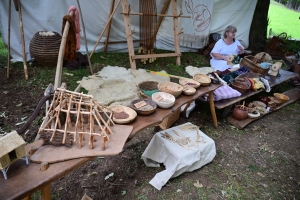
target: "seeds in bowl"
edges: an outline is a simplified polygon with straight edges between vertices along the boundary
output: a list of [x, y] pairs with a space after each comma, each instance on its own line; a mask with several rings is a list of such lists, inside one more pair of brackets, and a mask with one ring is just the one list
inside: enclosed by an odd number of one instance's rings
[[113, 116], [115, 119], [127, 119], [129, 117], [129, 113], [128, 115], [127, 113], [123, 111], [124, 112], [114, 113]]
[[145, 111], [149, 111], [154, 109], [154, 107], [148, 104], [142, 107], [138, 108], [138, 110]]

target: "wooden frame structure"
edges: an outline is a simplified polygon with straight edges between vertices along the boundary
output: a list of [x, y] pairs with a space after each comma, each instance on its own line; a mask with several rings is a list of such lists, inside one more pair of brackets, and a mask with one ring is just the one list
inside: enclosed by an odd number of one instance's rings
[[110, 141], [109, 134], [113, 134], [113, 133], [109, 126], [114, 125], [112, 117], [113, 112], [108, 108], [100, 104], [93, 100], [93, 96], [66, 90], [65, 89], [57, 88], [54, 94], [52, 102], [41, 126], [38, 133], [39, 135], [46, 134], [43, 138], [50, 138], [48, 142], [59, 145], [62, 144], [67, 146], [72, 145], [72, 141], [78, 141], [78, 147], [81, 148], [84, 135], [89, 135], [89, 145], [92, 150], [94, 146], [93, 144], [95, 136], [100, 136], [102, 139], [101, 150], [105, 150], [105, 141]]

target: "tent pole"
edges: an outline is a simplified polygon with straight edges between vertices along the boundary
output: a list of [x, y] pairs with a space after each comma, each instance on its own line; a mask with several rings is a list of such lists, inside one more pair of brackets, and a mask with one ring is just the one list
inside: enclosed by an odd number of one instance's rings
[[[110, 35], [110, 31], [112, 20], [110, 20], [109, 25], [106, 36], [107, 39], [106, 40], [104, 48], [104, 52], [106, 53], [107, 51], [109, 40]], [[110, 16], [112, 14], [114, 6], [115, 0], [112, 0], [110, 10]]]
[[82, 25], [83, 26], [84, 38], [86, 50], [87, 57], [89, 64], [91, 74], [93, 74], [93, 70], [89, 55], [87, 43], [86, 36], [85, 27], [82, 14], [80, 5], [79, 0], [77, 0], [77, 2], [80, 13]]
[[21, 6], [20, 0], [18, 0], [18, 8], [19, 8], [18, 10], [19, 14], [20, 30], [22, 43], [22, 47], [23, 61], [24, 67], [25, 79], [28, 80], [28, 73], [26, 61], [25, 46], [24, 32], [23, 27], [22, 17]]
[[9, 14], [8, 19], [8, 53], [7, 68], [7, 78], [9, 78], [10, 64], [10, 35], [11, 19], [11, 0], [9, 0], [8, 10]]
[[[178, 17], [175, 17], [173, 18], [174, 34], [174, 39], [175, 53], [180, 53], [179, 40], [179, 35], [181, 32], [181, 30], [178, 34], [177, 30], [178, 32]], [[177, 8], [177, 2], [176, 0], [172, 0], [172, 7], [173, 15], [176, 15], [181, 16], [179, 15], [178, 15]], [[180, 56], [177, 56], [176, 59], [176, 65], [179, 66], [181, 65]]]
[[98, 40], [95, 45], [93, 50], [90, 55], [90, 59], [92, 56], [92, 55], [94, 52], [97, 46], [100, 41], [100, 40], [102, 37], [106, 29], [109, 24], [109, 23], [111, 20], [115, 12], [119, 5], [121, 0], [119, 0], [115, 8], [114, 9], [114, 10], [110, 16], [108, 22], [107, 21], [106, 25], [103, 30], [101, 34], [98, 39]]
[[[67, 36], [69, 31], [70, 24], [67, 20], [65, 24], [65, 25], [61, 42], [59, 52], [57, 64], [55, 79], [54, 86], [54, 90], [56, 90], [59, 86], [60, 88], [61, 80], [62, 69], [64, 54], [65, 48]], [[74, 12], [75, 11], [72, 11], [68, 14], [72, 16], [73, 16]]]

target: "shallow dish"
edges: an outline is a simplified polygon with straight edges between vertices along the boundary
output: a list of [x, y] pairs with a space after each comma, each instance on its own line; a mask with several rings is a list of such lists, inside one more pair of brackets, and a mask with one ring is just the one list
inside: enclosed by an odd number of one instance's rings
[[283, 103], [284, 103], [289, 100], [289, 97], [283, 94], [279, 93], [274, 93], [273, 95], [277, 98], [281, 100], [282, 102]]
[[253, 104], [257, 107], [259, 107], [266, 108], [266, 104], [260, 101], [253, 101]]
[[183, 94], [188, 95], [192, 95], [196, 93], [196, 89], [194, 87], [190, 86], [184, 86], [183, 89]]
[[[112, 118], [115, 123], [120, 124], [124, 124], [128, 123], [132, 121], [136, 118], [137, 114], [133, 109], [126, 106], [119, 105], [115, 105], [110, 107], [110, 108], [113, 112], [113, 118]], [[121, 118], [115, 116], [119, 115], [119, 116], [124, 113], [125, 113], [129, 116], [126, 118]]]
[[[148, 99], [138, 99], [131, 101], [130, 106], [133, 110], [134, 110], [139, 114], [143, 115], [147, 115], [152, 113], [156, 110], [157, 106], [157, 104], [153, 102], [150, 98], [146, 98]], [[146, 105], [139, 108], [136, 107], [135, 104], [141, 102], [143, 101], [147, 104]]]
[[202, 84], [192, 79], [188, 79], [182, 78], [180, 79], [179, 80], [179, 84], [183, 86], [183, 87], [185, 86], [189, 86], [195, 88], [197, 88]]
[[200, 83], [201, 85], [199, 86], [209, 86], [211, 82], [211, 81], [210, 77], [204, 74], [196, 74], [193, 76], [193, 80], [194, 80]]
[[153, 94], [152, 95], [152, 101], [157, 104], [158, 107], [163, 108], [168, 108], [172, 107], [175, 103], [175, 99], [174, 95], [170, 94], [171, 93], [161, 92], [157, 92]]
[[255, 111], [251, 113], [248, 113], [248, 117], [254, 119], [252, 118], [256, 118], [260, 116], [260, 115], [259, 111]]
[[182, 93], [183, 87], [179, 84], [172, 82], [162, 82], [157, 85], [159, 91], [162, 92], [170, 93], [171, 94], [175, 96], [173, 97], [176, 97], [180, 95]]

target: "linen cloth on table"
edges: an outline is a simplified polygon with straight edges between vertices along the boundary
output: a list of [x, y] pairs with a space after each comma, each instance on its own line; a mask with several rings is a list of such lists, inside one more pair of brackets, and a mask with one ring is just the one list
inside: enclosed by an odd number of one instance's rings
[[[193, 126], [198, 129], [198, 127], [190, 123], [185, 123], [185, 124], [167, 129], [156, 133], [152, 139], [142, 155], [142, 157], [147, 167], [159, 167], [162, 162], [166, 168], [164, 171], [157, 173], [154, 177], [149, 183], [157, 189], [160, 190], [167, 183], [170, 178], [176, 177], [185, 172], [190, 172], [200, 168], [213, 160], [216, 154], [216, 149], [214, 140], [213, 140], [202, 132], [203, 131], [198, 130], [200, 137], [199, 142], [196, 142], [197, 138], [197, 133], [196, 129], [186, 128]], [[185, 147], [181, 146], [177, 143], [170, 140], [162, 137], [163, 133], [168, 133], [176, 140], [185, 137], [189, 137], [190, 141]], [[177, 131], [181, 136], [176, 135], [173, 130]]]

